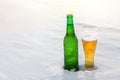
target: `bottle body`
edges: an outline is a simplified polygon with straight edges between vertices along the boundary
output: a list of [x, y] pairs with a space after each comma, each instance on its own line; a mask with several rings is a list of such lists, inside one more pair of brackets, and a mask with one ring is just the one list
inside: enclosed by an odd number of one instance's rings
[[[67, 32], [65, 37], [64, 38], [64, 68], [70, 71], [77, 71], [79, 69], [78, 58], [78, 40], [76, 36], [75, 37], [74, 29], [73, 20], [72, 23], [68, 23], [67, 24]], [[69, 19], [69, 18], [66, 19], [70, 22]]]
[[78, 62], [78, 41], [76, 36], [74, 36], [66, 35], [64, 39], [64, 68], [71, 71], [77, 71], [79, 69]]

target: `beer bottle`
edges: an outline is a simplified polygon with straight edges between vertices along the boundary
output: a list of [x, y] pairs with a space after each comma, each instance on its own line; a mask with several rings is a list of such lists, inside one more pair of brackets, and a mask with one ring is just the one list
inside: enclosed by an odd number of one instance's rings
[[74, 30], [73, 15], [71, 14], [67, 14], [67, 25], [66, 34], [64, 38], [64, 69], [71, 71], [77, 71], [79, 69], [78, 58], [78, 40], [75, 34]]

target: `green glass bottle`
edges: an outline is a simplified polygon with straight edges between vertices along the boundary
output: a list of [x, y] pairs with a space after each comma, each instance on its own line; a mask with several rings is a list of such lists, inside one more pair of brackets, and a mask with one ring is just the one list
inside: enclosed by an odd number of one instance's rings
[[77, 71], [79, 69], [78, 58], [78, 40], [75, 34], [74, 30], [73, 15], [71, 14], [67, 14], [67, 27], [66, 34], [64, 38], [64, 68], [70, 71]]

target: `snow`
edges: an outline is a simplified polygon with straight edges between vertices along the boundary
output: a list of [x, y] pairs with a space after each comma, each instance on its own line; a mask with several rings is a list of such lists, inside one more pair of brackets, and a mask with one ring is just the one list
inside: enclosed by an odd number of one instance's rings
[[[119, 80], [120, 78], [120, 62], [119, 64], [120, 58], [120, 53], [119, 55], [120, 49], [120, 22], [119, 24], [120, 18], [120, 5], [119, 7], [120, 1], [118, 0], [75, 0], [70, 0], [72, 1], [66, 0], [30, 0], [0, 0], [0, 80]], [[68, 13], [73, 13], [74, 15], [75, 28], [76, 36], [78, 37], [79, 43], [79, 60], [80, 70], [77, 72], [70, 72], [63, 69], [63, 39], [65, 35], [66, 29], [66, 14]], [[92, 25], [97, 27], [99, 31], [99, 36], [96, 53], [95, 54], [95, 69], [91, 71], [88, 71], [84, 69], [84, 55], [81, 42], [81, 33], [84, 28], [84, 25]]]

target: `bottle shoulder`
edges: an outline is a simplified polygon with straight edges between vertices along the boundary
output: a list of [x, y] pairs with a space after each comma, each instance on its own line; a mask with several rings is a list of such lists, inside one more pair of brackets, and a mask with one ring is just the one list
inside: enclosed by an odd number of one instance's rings
[[78, 37], [74, 34], [67, 34], [63, 37], [66, 38], [76, 38]]
[[68, 35], [66, 34], [64, 38], [64, 41], [73, 41], [71, 40], [75, 41], [78, 41], [78, 39], [76, 35]]

